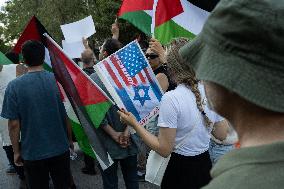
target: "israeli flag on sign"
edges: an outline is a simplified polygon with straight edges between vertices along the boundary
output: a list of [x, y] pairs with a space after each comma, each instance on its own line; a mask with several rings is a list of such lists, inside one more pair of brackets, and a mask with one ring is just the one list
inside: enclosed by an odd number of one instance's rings
[[143, 126], [149, 122], [153, 118], [157, 115], [159, 110], [159, 106], [163, 93], [153, 72], [137, 41], [134, 41], [129, 44], [115, 53], [111, 55], [107, 58], [103, 60], [95, 66], [95, 70], [101, 79], [119, 107], [124, 108], [135, 116], [139, 123]]

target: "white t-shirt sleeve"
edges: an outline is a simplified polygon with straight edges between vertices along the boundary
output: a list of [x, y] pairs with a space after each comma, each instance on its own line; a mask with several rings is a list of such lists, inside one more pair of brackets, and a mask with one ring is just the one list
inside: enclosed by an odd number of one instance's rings
[[215, 123], [218, 122], [223, 121], [225, 119], [223, 117], [217, 114], [216, 115]]
[[211, 120], [213, 123], [216, 123], [224, 120], [224, 118], [215, 112], [211, 110], [212, 117]]
[[158, 121], [158, 125], [159, 127], [172, 128], [177, 128], [178, 113], [179, 111], [177, 104], [178, 103], [174, 101], [170, 95], [165, 94], [162, 98], [159, 115]]

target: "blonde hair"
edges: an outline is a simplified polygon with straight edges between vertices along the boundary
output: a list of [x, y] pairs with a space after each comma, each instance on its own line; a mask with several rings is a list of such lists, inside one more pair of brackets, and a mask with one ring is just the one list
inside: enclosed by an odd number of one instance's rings
[[192, 91], [196, 98], [196, 104], [198, 109], [202, 115], [204, 119], [205, 123], [207, 127], [211, 126], [212, 122], [211, 121], [206, 114], [203, 107], [201, 94], [198, 88], [198, 85], [199, 81], [196, 77], [195, 72], [190, 66], [186, 65], [179, 54], [179, 49], [189, 42], [190, 42], [190, 40], [186, 38], [176, 38], [171, 41], [171, 42], [167, 47], [167, 57], [166, 55], [167, 64], [170, 70], [171, 74], [174, 74], [175, 81], [179, 84], [183, 84], [187, 87]]

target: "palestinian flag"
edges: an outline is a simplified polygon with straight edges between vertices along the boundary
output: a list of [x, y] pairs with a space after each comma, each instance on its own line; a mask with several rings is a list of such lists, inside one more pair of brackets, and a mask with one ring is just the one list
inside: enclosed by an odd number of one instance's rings
[[[39, 21], [35, 16], [33, 16], [24, 30], [17, 42], [13, 49], [14, 52], [19, 54], [21, 57], [21, 49], [23, 44], [28, 40], [35, 40], [43, 42], [44, 38], [43, 34], [46, 33], [48, 33], [45, 28]], [[45, 61], [44, 66], [45, 69], [52, 72], [52, 69], [50, 61], [46, 53]], [[47, 48], [46, 51], [47, 53]]]
[[1, 51], [0, 53], [0, 65], [5, 65], [12, 64], [14, 63], [10, 61], [5, 55], [5, 53], [4, 55]]
[[131, 23], [139, 29], [146, 34], [150, 36], [151, 34], [151, 29], [153, 4], [154, 0], [123, 0], [121, 7], [118, 14], [118, 17], [123, 19], [126, 20]]
[[84, 130], [86, 134], [100, 164], [103, 170], [112, 165], [113, 162], [106, 150], [97, 136], [95, 127], [98, 128], [104, 118], [106, 113], [112, 104], [106, 96], [102, 91], [81, 69], [78, 65], [68, 58], [59, 45], [54, 42], [52, 38], [46, 33], [46, 46], [48, 49], [51, 62], [52, 66], [56, 79], [62, 86], [72, 106], [74, 111]]
[[[20, 53], [22, 44], [28, 40], [36, 40], [40, 41], [45, 45], [46, 49], [45, 66], [53, 71], [57, 80], [60, 91], [68, 97], [69, 101], [68, 102], [66, 97], [65, 105], [68, 105], [70, 101], [74, 111], [73, 117], [69, 110], [68, 115], [71, 121], [73, 131], [78, 141], [79, 145], [83, 151], [92, 156], [96, 155], [96, 156], [104, 170], [112, 164], [112, 160], [99, 140], [96, 133], [96, 128], [98, 128], [111, 104], [102, 92], [82, 70], [71, 60], [67, 57], [59, 46], [50, 38], [46, 38], [43, 34], [48, 35], [43, 25], [38, 20], [36, 17], [32, 17], [32, 18], [26, 27], [13, 50], [18, 53]], [[64, 92], [61, 91], [63, 87]]]
[[155, 17], [154, 15], [155, 25], [154, 34], [155, 38], [159, 40], [162, 44], [166, 44], [170, 42], [172, 38], [183, 37], [189, 38], [191, 39], [195, 37], [195, 35], [199, 34], [202, 28], [210, 13], [214, 8], [219, 1], [220, 0], [158, 0], [154, 7]]

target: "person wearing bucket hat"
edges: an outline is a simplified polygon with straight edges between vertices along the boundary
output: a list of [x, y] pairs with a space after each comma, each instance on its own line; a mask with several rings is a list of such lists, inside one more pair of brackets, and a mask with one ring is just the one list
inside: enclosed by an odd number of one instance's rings
[[232, 151], [221, 158], [211, 172], [213, 179], [205, 189], [230, 188], [283, 188], [284, 184], [284, 64], [284, 1], [270, 0], [222, 0], [213, 11], [206, 22], [202, 31], [195, 39], [180, 50], [180, 54], [186, 62], [196, 70], [197, 77], [204, 81], [207, 97], [213, 109], [229, 120], [238, 133], [241, 149]]

